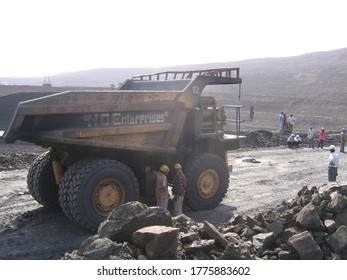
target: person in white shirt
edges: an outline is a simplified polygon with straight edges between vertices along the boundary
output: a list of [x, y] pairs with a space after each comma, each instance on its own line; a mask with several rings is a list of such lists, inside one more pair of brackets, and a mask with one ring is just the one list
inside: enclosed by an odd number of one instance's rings
[[315, 133], [313, 129], [313, 127], [310, 127], [309, 131], [308, 132], [308, 148], [310, 148], [314, 149], [314, 141]]
[[288, 148], [292, 148], [294, 145], [295, 134], [291, 134], [287, 139], [287, 142]]
[[294, 146], [297, 148], [299, 148], [302, 141], [300, 137], [300, 135], [296, 135], [294, 138]]
[[339, 156], [335, 151], [335, 147], [336, 146], [332, 145], [329, 147], [330, 151], [330, 155], [328, 159], [328, 178], [329, 182], [333, 182], [336, 181], [336, 178], [338, 174], [339, 160]]

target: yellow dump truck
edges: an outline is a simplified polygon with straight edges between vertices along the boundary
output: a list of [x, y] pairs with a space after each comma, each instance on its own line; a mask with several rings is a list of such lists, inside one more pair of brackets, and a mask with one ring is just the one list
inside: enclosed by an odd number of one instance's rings
[[[243, 105], [223, 105], [218, 107], [215, 97], [201, 95], [205, 87], [232, 84], [240, 88], [242, 80], [239, 76], [239, 68], [224, 68], [187, 71], [173, 71], [137, 76], [127, 80], [118, 89], [102, 90], [71, 90], [19, 103], [10, 125], [4, 134], [5, 143], [11, 143], [20, 140], [46, 147], [47, 151], [36, 160], [29, 169], [27, 180], [29, 189], [34, 199], [44, 206], [51, 209], [60, 209], [71, 219], [87, 229], [95, 231], [112, 209], [128, 201], [154, 198], [155, 188], [155, 177], [151, 176], [151, 170], [157, 170], [162, 163], [172, 167], [177, 161], [183, 166], [187, 179], [185, 202], [192, 210], [212, 209], [221, 202], [228, 189], [230, 168], [226, 156], [227, 151], [239, 148], [244, 137], [240, 135], [240, 110]], [[234, 117], [229, 119], [231, 109]]]

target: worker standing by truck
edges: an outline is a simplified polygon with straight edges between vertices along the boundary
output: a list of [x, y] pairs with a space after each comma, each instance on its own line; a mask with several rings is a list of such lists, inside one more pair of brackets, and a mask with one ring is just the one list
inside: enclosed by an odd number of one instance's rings
[[157, 202], [157, 206], [167, 209], [168, 203], [169, 194], [168, 193], [168, 189], [167, 176], [169, 172], [169, 167], [166, 165], [161, 165], [157, 174], [156, 193]]
[[173, 180], [172, 194], [174, 195], [173, 202], [174, 200], [174, 216], [176, 216], [182, 214], [183, 210], [183, 202], [185, 193], [186, 183], [186, 177], [182, 170], [182, 166], [178, 163], [174, 164], [174, 168], [176, 172], [176, 174]]

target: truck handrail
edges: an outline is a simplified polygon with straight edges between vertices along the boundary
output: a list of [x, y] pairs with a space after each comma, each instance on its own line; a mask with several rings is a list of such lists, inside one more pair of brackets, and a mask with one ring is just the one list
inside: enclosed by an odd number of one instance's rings
[[191, 79], [197, 76], [207, 76], [227, 78], [235, 78], [239, 79], [239, 68], [219, 68], [215, 69], [194, 70], [184, 71], [168, 71], [155, 73], [136, 76], [132, 77], [132, 80], [148, 81], [152, 81], [152, 80], [156, 81], [165, 80]]
[[225, 123], [224, 125], [222, 121], [221, 124], [221, 132], [222, 136], [224, 135], [225, 131], [224, 127], [225, 125], [233, 123], [236, 124], [236, 136], [239, 137], [241, 133], [241, 128], [240, 126], [243, 121], [242, 119], [241, 121], [241, 108], [244, 108], [244, 105], [223, 105], [218, 108], [222, 109], [223, 111], [226, 109], [235, 109], [235, 119], [231, 119], [227, 118], [225, 119]]

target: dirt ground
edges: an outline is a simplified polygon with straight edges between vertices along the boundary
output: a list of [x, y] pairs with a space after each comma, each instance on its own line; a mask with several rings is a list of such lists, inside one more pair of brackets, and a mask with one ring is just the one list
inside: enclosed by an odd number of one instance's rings
[[[184, 208], [184, 213], [198, 221], [206, 220], [217, 226], [222, 224], [235, 214], [251, 215], [271, 209], [283, 201], [295, 197], [296, 193], [304, 186], [321, 186], [327, 182], [327, 161], [329, 154], [328, 148], [322, 149], [310, 149], [305, 147], [297, 149], [289, 149], [285, 147], [270, 148], [242, 149], [229, 153], [229, 159], [235, 167], [231, 174], [230, 187], [226, 197], [215, 210], [194, 212]], [[43, 151], [40, 147], [0, 144], [0, 259], [10, 259], [14, 260], [25, 259], [60, 259], [64, 253], [79, 248], [82, 241], [93, 234], [80, 228], [61, 213], [50, 212], [42, 208], [38, 203], [33, 200], [26, 187], [26, 177], [29, 164], [35, 156]], [[340, 164], [338, 181], [347, 182], [347, 154], [340, 154]]]

